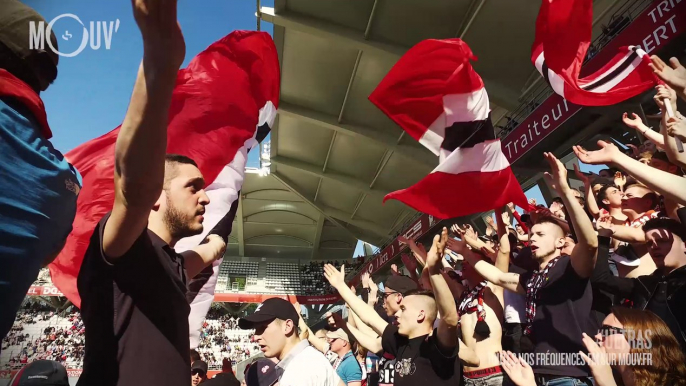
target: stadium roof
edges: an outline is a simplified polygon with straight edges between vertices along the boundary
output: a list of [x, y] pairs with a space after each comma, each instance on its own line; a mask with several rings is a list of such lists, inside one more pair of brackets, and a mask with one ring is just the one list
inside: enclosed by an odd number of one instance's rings
[[[367, 100], [368, 96], [404, 52], [423, 39], [462, 37], [479, 58], [474, 67], [484, 80], [492, 103], [492, 118], [502, 126], [506, 115], [527, 100], [541, 78], [530, 63], [530, 52], [539, 2], [527, 0], [355, 0], [275, 0], [274, 8], [260, 7], [258, 20], [275, 24], [273, 35], [278, 51], [282, 74], [279, 114], [271, 138], [271, 174], [265, 177], [247, 176], [242, 221], [243, 255], [273, 257], [287, 254], [325, 258], [345, 252], [350, 258], [357, 239], [381, 246], [417, 215], [415, 211], [394, 200], [381, 204], [384, 194], [413, 185], [436, 166], [437, 158], [405, 133]], [[621, 0], [595, 0], [596, 36]], [[329, 245], [340, 249], [325, 251], [321, 248]]]

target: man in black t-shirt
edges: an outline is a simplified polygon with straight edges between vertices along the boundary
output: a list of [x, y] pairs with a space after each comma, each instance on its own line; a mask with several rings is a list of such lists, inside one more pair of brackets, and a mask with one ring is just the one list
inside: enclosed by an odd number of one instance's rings
[[[567, 168], [550, 153], [544, 153], [553, 173], [545, 173], [546, 181], [560, 196], [569, 215], [569, 219], [577, 237], [577, 243], [570, 255], [562, 255], [561, 251], [565, 245], [565, 232], [555, 218], [539, 218], [530, 230], [529, 241], [533, 256], [538, 264], [538, 270], [521, 274], [503, 272], [484, 260], [479, 262], [473, 267], [487, 280], [508, 290], [527, 295], [526, 324], [525, 334], [529, 336], [534, 346], [533, 367], [538, 385], [547, 386], [553, 383], [557, 386], [577, 385], [581, 382], [591, 384], [590, 371], [586, 365], [579, 365], [578, 351], [583, 351], [582, 332], [592, 336], [597, 332], [598, 325], [591, 311], [592, 297], [590, 278], [594, 268], [598, 249], [598, 239], [590, 220], [576, 199], [567, 181]], [[459, 248], [460, 243], [448, 242], [449, 249]]]
[[[383, 350], [396, 357], [394, 381], [394, 386], [437, 385], [454, 385], [460, 382], [460, 366], [458, 361], [457, 310], [452, 294], [440, 271], [448, 230], [444, 228], [441, 235], [436, 236], [432, 247], [427, 256], [426, 266], [434, 292], [422, 291], [411, 291], [404, 294], [399, 309], [395, 315], [397, 325], [386, 322], [374, 310], [355, 295], [346, 285], [344, 267], [340, 271], [330, 265], [324, 265], [325, 275], [330, 284], [335, 288], [354, 313], [381, 336]], [[441, 316], [437, 329], [433, 327], [438, 312]]]
[[86, 331], [86, 342], [83, 372], [78, 382], [79, 386], [149, 385], [188, 386], [191, 380], [191, 365], [189, 355], [188, 316], [190, 308], [185, 298], [187, 279], [193, 277], [214, 260], [222, 255], [226, 244], [220, 236], [212, 235], [201, 245], [180, 255], [172, 247], [181, 238], [202, 233], [204, 207], [210, 202], [204, 190], [205, 182], [195, 162], [184, 156], [166, 156], [167, 126], [172, 93], [178, 70], [185, 56], [185, 44], [176, 19], [176, 1], [162, 2], [149, 0], [134, 2], [134, 15], [143, 36], [144, 58], [138, 73], [128, 110], [118, 135], [115, 149], [114, 176], [115, 199], [112, 211], [103, 218], [94, 230], [79, 273], [77, 284], [82, 300], [81, 311]]

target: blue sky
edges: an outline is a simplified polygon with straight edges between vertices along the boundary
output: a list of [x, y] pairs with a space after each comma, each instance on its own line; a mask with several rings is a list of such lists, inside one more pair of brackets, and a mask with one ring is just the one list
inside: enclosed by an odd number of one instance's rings
[[[115, 22], [119, 18], [119, 28], [112, 36], [110, 48], [106, 49], [103, 38], [99, 50], [92, 50], [90, 44], [75, 57], [60, 57], [57, 80], [41, 95], [46, 105], [48, 117], [54, 136], [52, 140], [55, 147], [64, 153], [89, 140], [106, 133], [120, 124], [126, 111], [139, 63], [142, 57], [142, 40], [132, 13], [131, 2], [127, 0], [101, 1], [71, 0], [25, 0], [26, 3], [41, 13], [48, 22], [61, 14], [75, 14], [88, 29], [91, 21]], [[200, 1], [180, 0], [178, 4], [178, 17], [186, 42], [186, 58], [183, 67], [196, 55], [212, 43], [234, 30], [256, 30], [256, 0], [204, 0]], [[60, 52], [69, 53], [78, 49], [83, 35], [83, 27], [76, 20], [65, 17], [55, 22], [53, 29], [57, 37]], [[258, 152], [251, 152], [250, 166], [258, 166]], [[273, 29], [271, 24], [262, 22], [261, 29], [271, 34]], [[262, 0], [262, 6], [273, 6], [273, 0]], [[67, 32], [72, 35], [67, 41], [63, 37], [68, 37]]]
[[[89, 45], [75, 57], [60, 57], [57, 79], [46, 92], [41, 94], [46, 106], [48, 117], [54, 136], [52, 140], [55, 147], [65, 153], [83, 143], [106, 133], [120, 124], [124, 117], [142, 54], [142, 42], [139, 31], [132, 14], [131, 2], [126, 0], [100, 1], [72, 0], [26, 0], [25, 2], [43, 15], [47, 21], [64, 14], [75, 14], [88, 29], [91, 21], [103, 21], [106, 25], [119, 19], [119, 27], [112, 35], [110, 48], [106, 49], [104, 38], [96, 51]], [[256, 30], [256, 0], [204, 0], [200, 1], [180, 0], [178, 4], [178, 17], [186, 40], [186, 59], [183, 66], [210, 44], [234, 30]], [[84, 28], [75, 20], [64, 17], [54, 24], [53, 29], [57, 37], [60, 51], [65, 53], [74, 52], [80, 46]], [[528, 197], [544, 202], [539, 189], [534, 188], [526, 192]], [[249, 166], [259, 167], [258, 152], [250, 153]], [[271, 34], [274, 27], [269, 23], [261, 23], [261, 29]], [[273, 0], [261, 0], [261, 6], [273, 7]], [[362, 254], [360, 243], [354, 255]]]

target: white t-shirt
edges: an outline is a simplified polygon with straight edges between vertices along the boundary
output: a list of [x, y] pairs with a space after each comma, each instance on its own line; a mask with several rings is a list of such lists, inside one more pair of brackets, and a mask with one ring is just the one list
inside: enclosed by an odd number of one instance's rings
[[279, 386], [338, 386], [341, 381], [338, 375], [324, 355], [314, 348], [308, 345], [308, 346], [291, 358], [279, 382]]

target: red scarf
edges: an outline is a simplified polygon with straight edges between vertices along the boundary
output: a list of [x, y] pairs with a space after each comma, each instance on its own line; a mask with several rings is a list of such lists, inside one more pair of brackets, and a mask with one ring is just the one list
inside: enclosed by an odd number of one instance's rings
[[40, 125], [42, 134], [47, 140], [53, 136], [47, 121], [47, 116], [43, 102], [39, 95], [30, 87], [25, 83], [4, 69], [0, 69], [0, 97], [10, 97], [16, 99], [30, 110]]
[[548, 276], [549, 272], [561, 258], [561, 255], [549, 261], [545, 267], [541, 270], [534, 271], [532, 276], [528, 281], [526, 285], [526, 297], [527, 301], [526, 310], [526, 326], [524, 331], [524, 335], [530, 335], [532, 331], [532, 327], [536, 311], [537, 302], [540, 290], [548, 280]]

